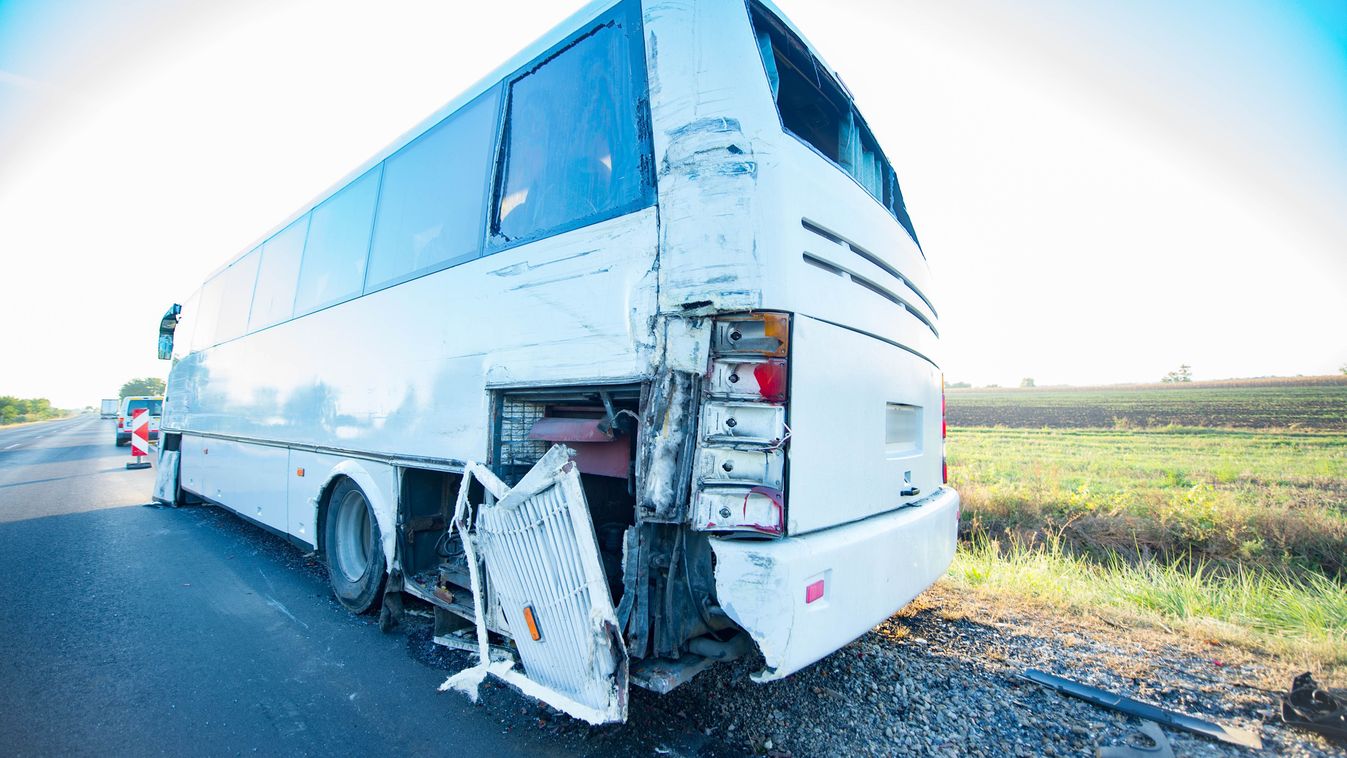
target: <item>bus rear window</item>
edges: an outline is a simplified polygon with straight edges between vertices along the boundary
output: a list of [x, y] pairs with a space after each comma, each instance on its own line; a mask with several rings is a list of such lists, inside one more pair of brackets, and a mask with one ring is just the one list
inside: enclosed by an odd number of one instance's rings
[[845, 89], [808, 49], [803, 42], [762, 6], [755, 2], [752, 6], [753, 24], [763, 62], [784, 129], [808, 144], [850, 175], [892, 214], [916, 241], [917, 237], [905, 207], [895, 173]]

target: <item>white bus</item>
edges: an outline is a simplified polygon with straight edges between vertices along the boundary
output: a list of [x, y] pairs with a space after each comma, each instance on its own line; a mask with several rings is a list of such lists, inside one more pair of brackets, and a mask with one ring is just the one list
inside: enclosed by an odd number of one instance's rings
[[[628, 682], [665, 692], [718, 660], [755, 655], [759, 682], [783, 678], [847, 644], [905, 605], [943, 573], [954, 553], [960, 498], [945, 483], [939, 328], [929, 271], [892, 168], [843, 83], [778, 10], [758, 0], [602, 1], [588, 6], [271, 231], [214, 274], [161, 324], [160, 356], [175, 361], [167, 384], [157, 498], [216, 503], [325, 556], [334, 593], [347, 608], [395, 622], [408, 595], [434, 605], [440, 642], [521, 657], [520, 688], [594, 722], [625, 719]], [[521, 516], [551, 487], [570, 524]]]

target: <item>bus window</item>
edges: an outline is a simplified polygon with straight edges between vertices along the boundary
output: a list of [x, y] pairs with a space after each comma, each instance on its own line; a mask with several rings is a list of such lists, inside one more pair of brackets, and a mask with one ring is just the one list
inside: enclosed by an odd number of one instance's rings
[[201, 290], [198, 290], [184, 301], [179, 321], [177, 327], [174, 331], [174, 348], [172, 357], [174, 361], [180, 360], [196, 349], [195, 344], [195, 331], [200, 319], [199, 309], [201, 298]]
[[615, 21], [600, 27], [513, 82], [510, 90], [501, 186], [493, 218], [493, 230], [500, 243], [532, 239], [627, 212], [642, 198], [639, 133], [630, 54], [625, 32]]
[[498, 90], [494, 88], [392, 156], [385, 162], [365, 287], [366, 293], [476, 257], [479, 251], [487, 174], [494, 145]]
[[248, 322], [248, 331], [258, 330], [291, 318], [296, 285], [309, 219], [307, 213], [267, 241], [263, 246], [254, 296]]
[[381, 169], [381, 163], [313, 210], [302, 263], [293, 312], [298, 316], [360, 294], [364, 278]]
[[211, 344], [218, 344], [241, 336], [246, 330], [261, 248], [257, 248], [233, 264], [219, 275], [221, 289], [219, 293], [219, 309]]
[[210, 347], [215, 344], [215, 330], [220, 308], [220, 297], [223, 274], [214, 277], [203, 285], [198, 302], [192, 339], [190, 346], [193, 353]]
[[906, 210], [895, 174], [847, 92], [798, 38], [756, 1], [752, 6], [752, 17], [759, 50], [784, 129], [805, 142], [849, 174], [892, 214], [916, 241], [916, 234]]

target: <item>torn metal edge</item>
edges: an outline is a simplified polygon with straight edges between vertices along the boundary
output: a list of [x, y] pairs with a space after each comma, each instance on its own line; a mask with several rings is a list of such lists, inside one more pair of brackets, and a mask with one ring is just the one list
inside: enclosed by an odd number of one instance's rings
[[[472, 479], [476, 478], [488, 492], [499, 500], [498, 507], [518, 503], [556, 483], [563, 467], [535, 465], [513, 491], [482, 464], [467, 461], [456, 501], [453, 525], [463, 542], [468, 559], [470, 580], [474, 601], [474, 622], [476, 631], [479, 663], [450, 676], [438, 687], [438, 691], [457, 690], [467, 695], [472, 702], [478, 702], [478, 689], [487, 676], [491, 675], [513, 686], [523, 694], [547, 704], [573, 717], [594, 725], [625, 721], [625, 700], [608, 709], [595, 708], [578, 702], [565, 695], [531, 680], [522, 671], [515, 669], [513, 661], [493, 661], [483, 611], [484, 598], [474, 538], [469, 534], [468, 517], [468, 492]], [[569, 460], [569, 450], [558, 444], [549, 454], [558, 449], [562, 451], [551, 457], [565, 456]]]

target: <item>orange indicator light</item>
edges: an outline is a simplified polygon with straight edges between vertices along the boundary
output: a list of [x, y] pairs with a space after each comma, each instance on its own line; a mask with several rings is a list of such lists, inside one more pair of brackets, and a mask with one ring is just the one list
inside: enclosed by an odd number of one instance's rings
[[777, 313], [765, 313], [758, 315], [764, 323], [765, 336], [779, 340], [779, 346], [773, 354], [779, 356], [786, 356], [789, 351], [789, 337], [790, 321], [788, 315]]
[[524, 619], [528, 628], [531, 639], [535, 641], [539, 641], [541, 637], [532, 607], [526, 605], [523, 610]]

